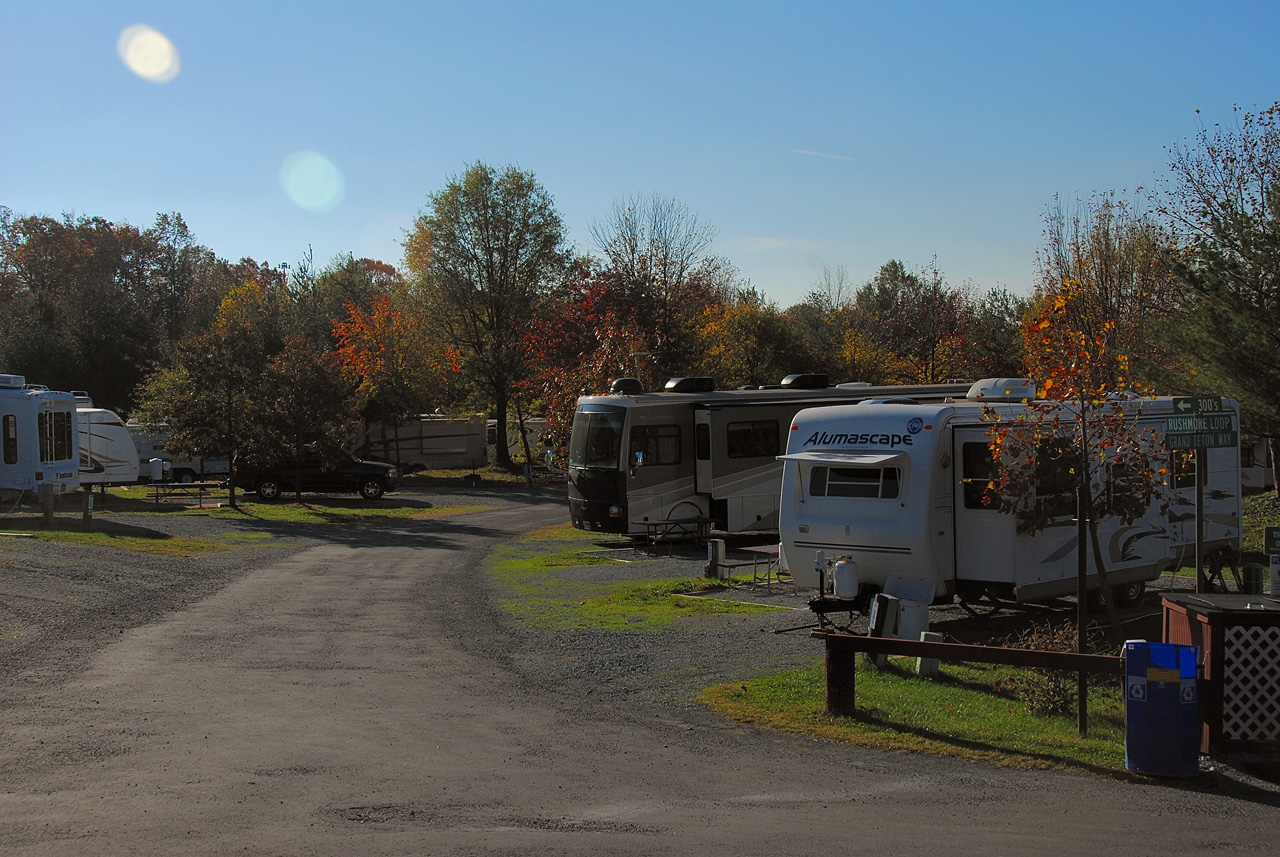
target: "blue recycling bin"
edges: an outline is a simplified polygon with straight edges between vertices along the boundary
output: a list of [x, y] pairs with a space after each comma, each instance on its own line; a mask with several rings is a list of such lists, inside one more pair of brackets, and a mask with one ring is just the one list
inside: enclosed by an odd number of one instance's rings
[[1130, 641], [1125, 644], [1125, 765], [1127, 770], [1147, 775], [1175, 777], [1197, 776], [1199, 772], [1200, 723], [1198, 710], [1197, 673], [1199, 647], [1179, 644]]

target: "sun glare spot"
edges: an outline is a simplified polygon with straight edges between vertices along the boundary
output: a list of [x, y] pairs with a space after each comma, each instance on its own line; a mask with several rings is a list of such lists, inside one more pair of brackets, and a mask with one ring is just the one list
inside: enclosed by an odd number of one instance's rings
[[133, 25], [123, 30], [117, 44], [118, 53], [126, 66], [137, 76], [155, 83], [166, 83], [174, 79], [180, 71], [180, 59], [177, 50], [168, 38], [153, 28], [145, 25]]
[[341, 203], [344, 195], [344, 179], [338, 168], [324, 156], [312, 151], [301, 151], [290, 155], [283, 162], [279, 177], [280, 185], [291, 200], [300, 207], [309, 211], [326, 212], [333, 210]]

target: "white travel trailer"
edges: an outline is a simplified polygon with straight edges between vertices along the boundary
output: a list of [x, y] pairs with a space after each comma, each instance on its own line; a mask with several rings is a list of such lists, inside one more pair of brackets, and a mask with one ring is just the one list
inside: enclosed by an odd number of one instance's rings
[[83, 397], [76, 410], [79, 441], [79, 477], [82, 485], [115, 485], [137, 483], [140, 474], [138, 453], [132, 438], [124, 423], [115, 412], [85, 404]]
[[24, 494], [37, 495], [45, 485], [58, 495], [78, 489], [79, 481], [77, 464], [78, 452], [74, 398], [70, 393], [50, 391], [43, 388], [26, 388], [24, 377], [16, 375], [0, 375], [0, 500], [13, 502]]
[[182, 455], [174, 456], [166, 450], [167, 432], [165, 425], [142, 424], [131, 418], [125, 424], [144, 474], [143, 482], [151, 479], [150, 463], [155, 460], [162, 461], [159, 479], [183, 483], [193, 483], [199, 481], [223, 481], [229, 477], [231, 468], [229, 458], [205, 458]]
[[[1024, 602], [1075, 594], [1077, 573], [1076, 534], [1073, 498], [1046, 496], [1045, 502], [1062, 501], [1062, 514], [1035, 536], [1017, 533], [1017, 519], [982, 501], [993, 469], [983, 403], [995, 407], [1006, 421], [1028, 410], [1022, 399], [1035, 397], [1035, 386], [1025, 379], [991, 379], [975, 384], [966, 399], [938, 404], [914, 404], [867, 401], [858, 404], [801, 411], [791, 423], [781, 494], [781, 562], [802, 586], [818, 586], [817, 562], [848, 558], [857, 564], [857, 579], [862, 595], [884, 588], [890, 577], [929, 582], [936, 600], [957, 596], [964, 603], [986, 595]], [[1181, 561], [1194, 564], [1195, 526], [1195, 473], [1175, 465], [1171, 457], [1173, 506], [1165, 517], [1154, 502], [1145, 517], [1123, 526], [1115, 517], [1098, 522], [1108, 577], [1118, 604], [1137, 600], [1145, 583]], [[1208, 449], [1204, 554], [1239, 551], [1242, 520], [1238, 446]], [[1173, 415], [1171, 398], [1125, 401], [1140, 422], [1163, 438], [1167, 418]], [[1238, 405], [1224, 399], [1228, 412], [1217, 416], [1238, 433]], [[1096, 567], [1089, 551], [1088, 585], [1097, 589]]]
[[970, 384], [874, 387], [864, 384], [829, 386], [825, 375], [791, 375], [777, 386], [756, 389], [716, 390], [711, 378], [679, 378], [668, 381], [663, 392], [646, 393], [637, 378], [617, 379], [608, 395], [582, 396], [578, 401], [571, 433], [568, 466], [570, 521], [579, 529], [619, 533], [644, 533], [643, 521], [710, 517], [717, 529], [728, 532], [777, 529], [779, 488], [783, 470], [777, 456], [784, 450], [791, 418], [802, 409], [872, 398], [910, 396], [922, 401], [940, 401], [949, 396], [964, 396]]

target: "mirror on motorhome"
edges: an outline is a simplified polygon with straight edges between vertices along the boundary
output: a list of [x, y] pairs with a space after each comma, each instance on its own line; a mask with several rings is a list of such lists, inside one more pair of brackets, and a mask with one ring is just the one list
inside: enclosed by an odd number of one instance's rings
[[641, 450], [635, 450], [632, 454], [632, 458], [631, 467], [633, 471], [643, 465], [644, 461], [644, 452]]

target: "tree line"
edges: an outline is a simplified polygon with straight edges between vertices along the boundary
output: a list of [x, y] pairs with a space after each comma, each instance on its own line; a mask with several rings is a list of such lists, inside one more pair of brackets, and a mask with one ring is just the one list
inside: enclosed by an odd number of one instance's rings
[[[914, 266], [890, 258], [871, 279], [857, 284], [842, 267], [825, 268], [799, 303], [782, 308], [743, 278], [730, 261], [712, 250], [716, 230], [677, 200], [654, 194], [620, 200], [590, 228], [591, 248], [573, 248], [551, 195], [529, 171], [475, 162], [434, 192], [406, 234], [401, 265], [343, 255], [318, 268], [308, 253], [297, 264], [231, 263], [198, 243], [178, 213], [162, 214], [146, 229], [71, 213], [58, 218], [0, 211], [0, 369], [55, 388], [88, 390], [103, 406], [170, 427], [171, 444], [194, 453], [266, 458], [349, 444], [360, 419], [392, 428], [413, 413], [487, 414], [500, 422], [542, 415], [552, 444], [564, 444], [577, 395], [603, 392], [614, 377], [637, 376], [652, 390], [674, 375], [707, 375], [721, 388], [775, 383], [791, 372], [824, 372], [834, 381], [926, 383], [1037, 372], [1036, 329], [1066, 284], [1071, 288], [1074, 324], [1123, 362], [1117, 386], [1162, 393], [1208, 391], [1240, 398], [1247, 430], [1280, 437], [1280, 374], [1270, 358], [1278, 336], [1280, 103], [1258, 113], [1238, 110], [1233, 125], [1201, 127], [1193, 140], [1171, 147], [1169, 169], [1156, 192], [1126, 195], [1109, 192], [1046, 206], [1044, 239], [1027, 293], [948, 282], [934, 261]], [[501, 464], [512, 466], [504, 444], [497, 446]]]

